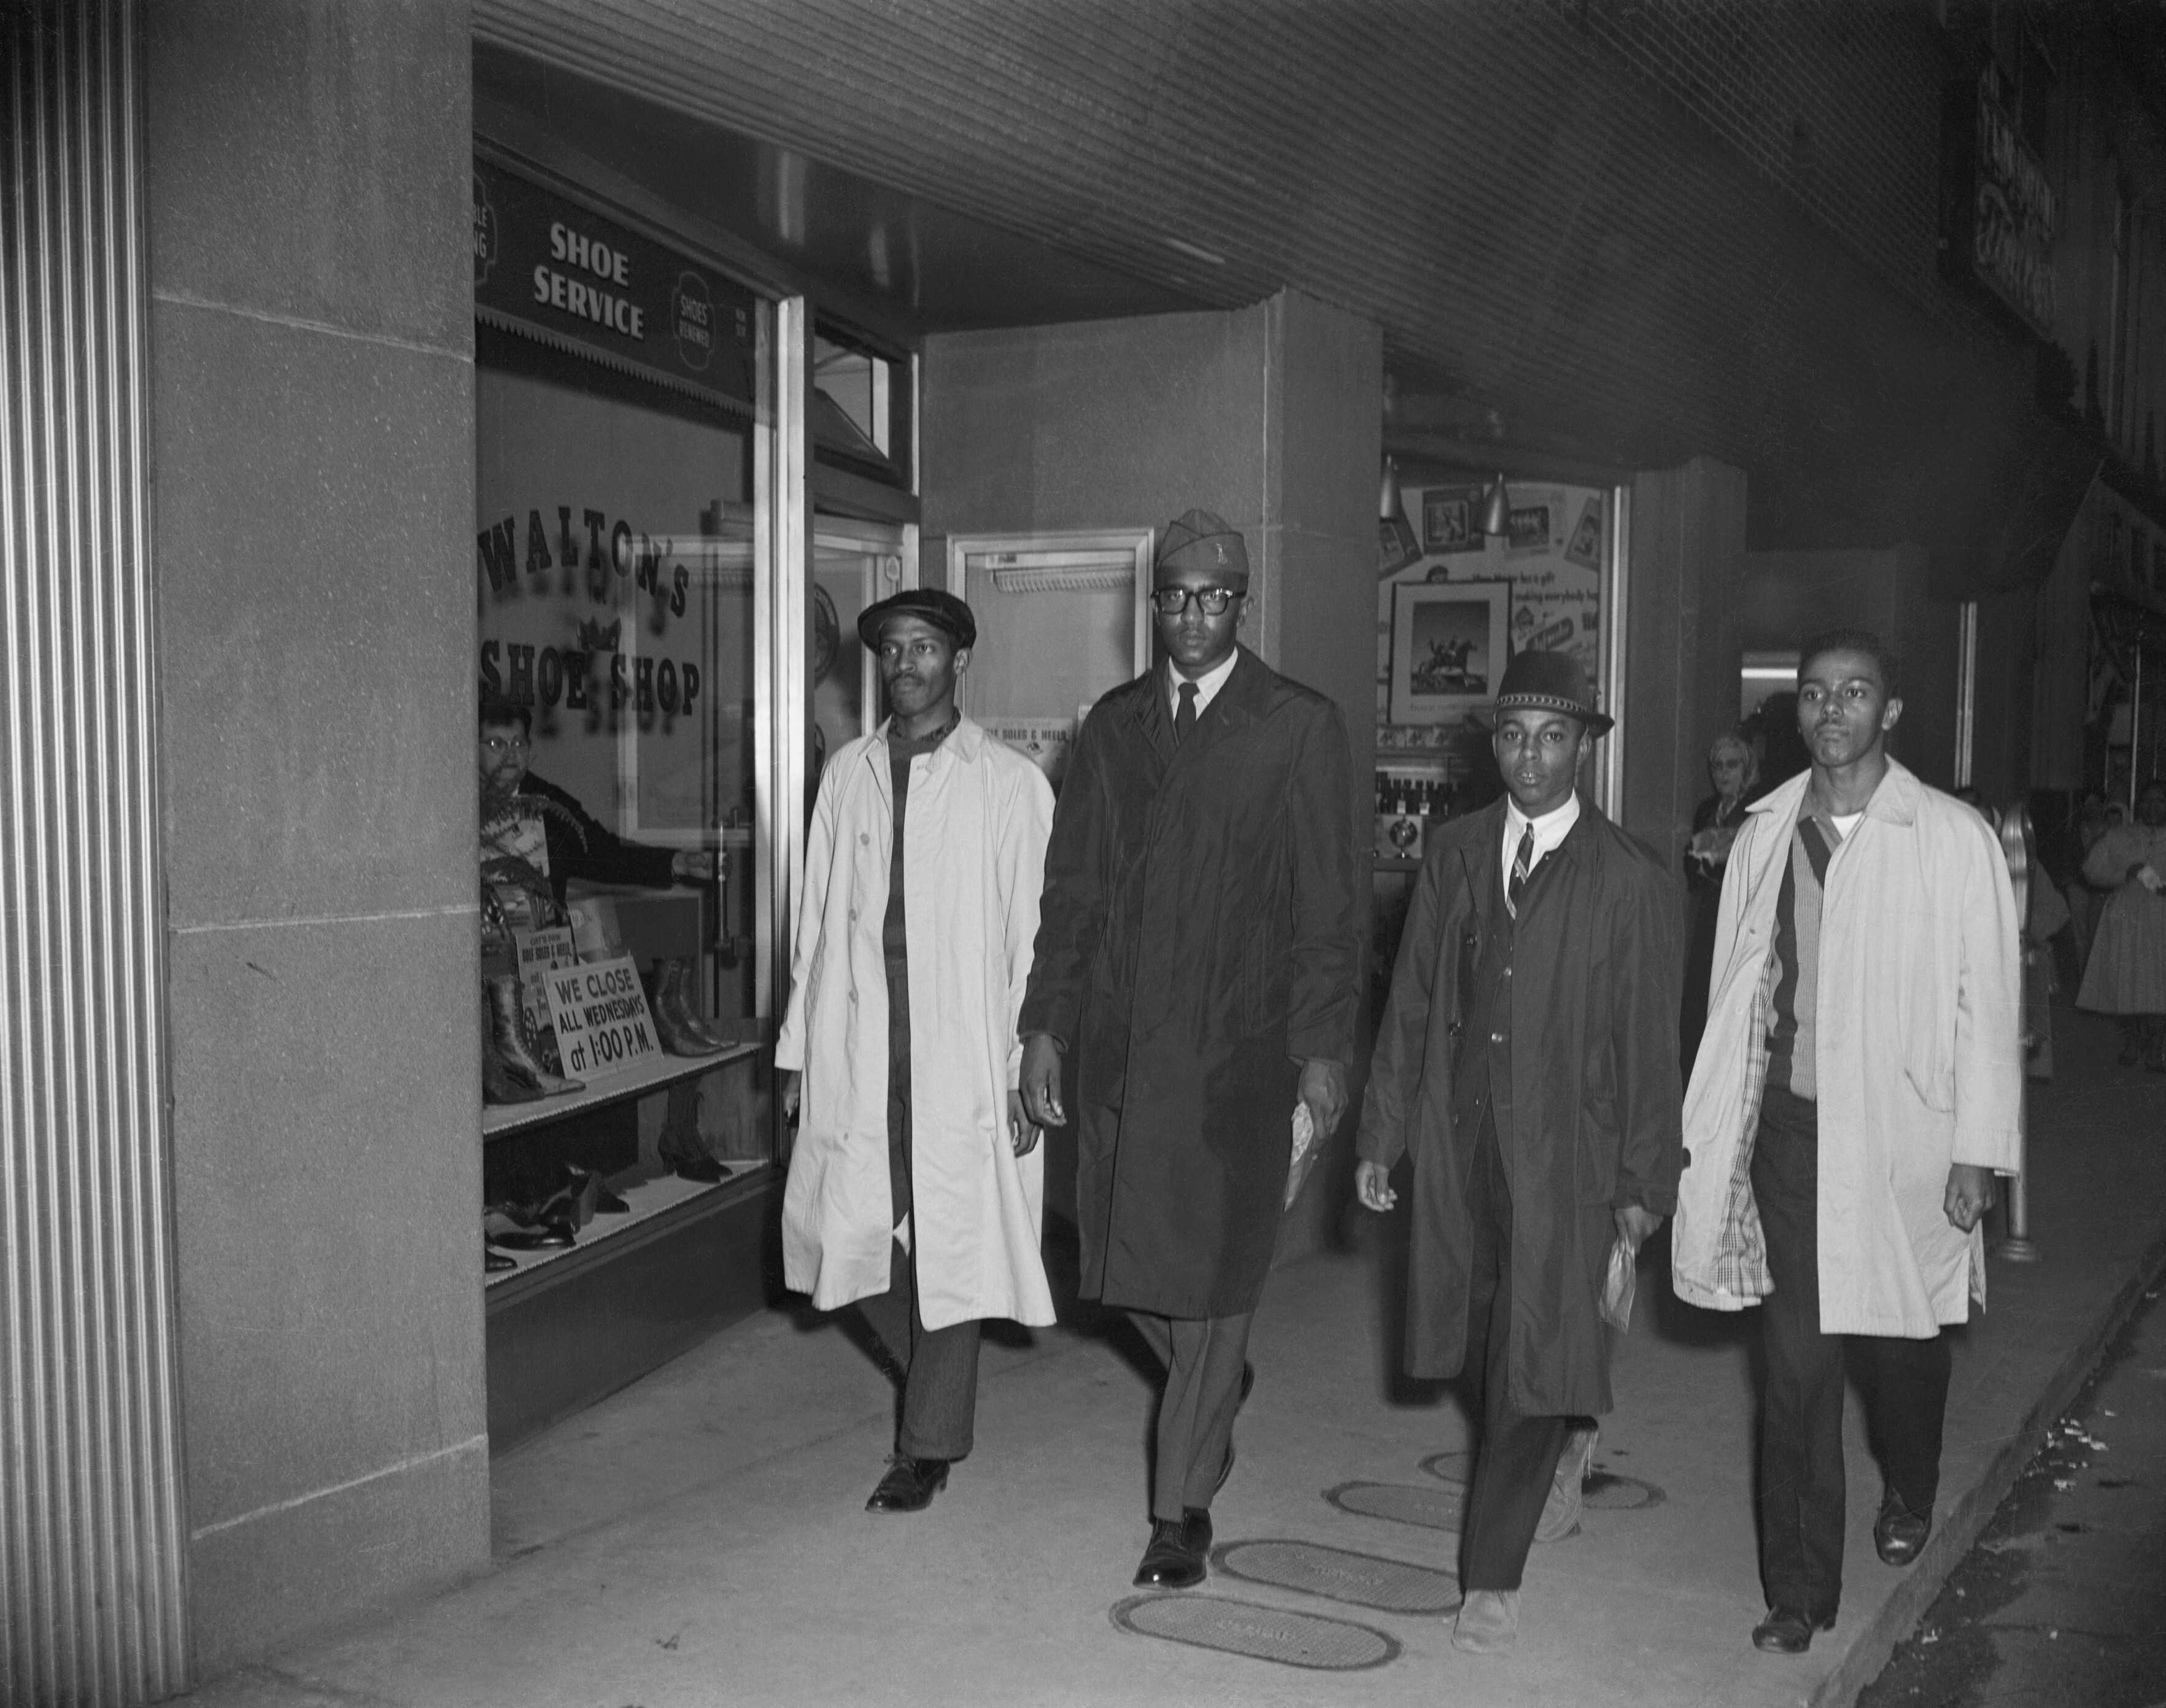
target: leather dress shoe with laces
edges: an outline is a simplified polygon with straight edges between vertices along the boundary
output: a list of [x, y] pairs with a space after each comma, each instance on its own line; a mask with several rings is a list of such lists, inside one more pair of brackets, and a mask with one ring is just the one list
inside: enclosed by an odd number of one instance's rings
[[1190, 1507], [1180, 1520], [1154, 1520], [1151, 1539], [1144, 1553], [1133, 1582], [1138, 1586], [1175, 1589], [1191, 1588], [1204, 1581], [1207, 1570], [1207, 1557], [1213, 1534], [1208, 1510]]
[[1910, 1565], [1920, 1555], [1931, 1531], [1931, 1510], [1922, 1514], [1912, 1511], [1899, 1495], [1891, 1490], [1885, 1494], [1873, 1527], [1873, 1540], [1879, 1558], [1888, 1565], [1899, 1568]]
[[1836, 1615], [1831, 1612], [1819, 1620], [1794, 1610], [1772, 1608], [1765, 1619], [1754, 1628], [1751, 1639], [1757, 1649], [1767, 1652], [1795, 1655], [1808, 1652], [1815, 1631], [1833, 1628]]
[[919, 1511], [926, 1508], [948, 1480], [951, 1461], [897, 1456], [865, 1504], [867, 1511], [898, 1513]]

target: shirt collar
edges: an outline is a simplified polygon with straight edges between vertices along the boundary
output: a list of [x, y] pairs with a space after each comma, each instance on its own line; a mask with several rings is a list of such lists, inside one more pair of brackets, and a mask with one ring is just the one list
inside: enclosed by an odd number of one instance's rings
[[[1218, 664], [1194, 679], [1197, 689], [1197, 710], [1199, 716], [1223, 687], [1239, 660], [1239, 649], [1238, 646]], [[1177, 711], [1180, 684], [1190, 679], [1181, 675], [1168, 661], [1167, 672], [1169, 704]]]
[[1523, 814], [1508, 794], [1506, 797], [1506, 844], [1508, 852], [1515, 851], [1517, 843], [1529, 827], [1533, 829], [1537, 853], [1545, 854], [1556, 849], [1581, 816], [1581, 803], [1576, 790], [1560, 806], [1533, 820]]

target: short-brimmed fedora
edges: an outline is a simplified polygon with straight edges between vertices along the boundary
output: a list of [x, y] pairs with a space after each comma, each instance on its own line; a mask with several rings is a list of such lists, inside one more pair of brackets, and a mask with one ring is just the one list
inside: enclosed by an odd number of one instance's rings
[[1614, 719], [1598, 711], [1593, 690], [1586, 679], [1577, 660], [1567, 653], [1531, 650], [1514, 655], [1506, 667], [1489, 723], [1514, 711], [1540, 711], [1562, 713], [1579, 720], [1598, 736], [1614, 727]]

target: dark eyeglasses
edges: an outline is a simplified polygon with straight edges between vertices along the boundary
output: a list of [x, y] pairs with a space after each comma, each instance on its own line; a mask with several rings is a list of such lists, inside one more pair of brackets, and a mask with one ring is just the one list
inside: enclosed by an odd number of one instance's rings
[[1178, 616], [1186, 611], [1191, 598], [1206, 616], [1216, 617], [1223, 614], [1234, 600], [1241, 596], [1239, 591], [1219, 585], [1193, 590], [1174, 586], [1154, 590], [1149, 596], [1153, 607], [1160, 616]]

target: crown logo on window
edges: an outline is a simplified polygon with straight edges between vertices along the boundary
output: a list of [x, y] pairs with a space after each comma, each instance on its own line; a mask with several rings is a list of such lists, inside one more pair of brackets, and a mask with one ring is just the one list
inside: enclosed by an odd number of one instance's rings
[[578, 645], [581, 650], [590, 652], [615, 652], [621, 649], [621, 618], [605, 628], [596, 619], [581, 621], [578, 631]]

